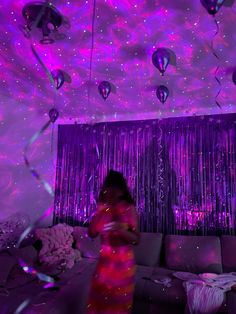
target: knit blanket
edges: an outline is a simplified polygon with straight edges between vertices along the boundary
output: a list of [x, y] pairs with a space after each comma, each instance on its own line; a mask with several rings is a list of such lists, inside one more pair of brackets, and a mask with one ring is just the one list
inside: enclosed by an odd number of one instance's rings
[[65, 224], [59, 224], [49, 228], [41, 228], [36, 230], [35, 235], [36, 233], [36, 238], [41, 240], [43, 246], [39, 253], [39, 260], [43, 265], [52, 266], [56, 266], [62, 268], [72, 268], [75, 262], [81, 259], [80, 251], [72, 248], [73, 240], [74, 242], [73, 235], [73, 227], [69, 226]]
[[221, 274], [206, 273], [197, 275], [195, 274], [184, 272], [176, 272], [172, 274], [178, 278], [184, 281], [183, 285], [184, 285], [187, 294], [188, 306], [190, 314], [210, 314], [217, 313], [221, 307], [224, 301], [225, 293], [230, 290], [232, 286], [236, 284], [236, 272]]

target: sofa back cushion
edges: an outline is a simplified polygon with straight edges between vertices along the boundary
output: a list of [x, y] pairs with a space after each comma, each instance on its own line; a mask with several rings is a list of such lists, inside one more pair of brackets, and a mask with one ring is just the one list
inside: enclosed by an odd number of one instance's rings
[[76, 243], [76, 249], [79, 249], [83, 257], [93, 258], [95, 259], [99, 257], [100, 247], [101, 246], [100, 237], [98, 237], [94, 239], [89, 238], [87, 233], [88, 229], [89, 228], [76, 226], [74, 229], [73, 233], [74, 239]]
[[162, 243], [162, 234], [158, 233], [141, 233], [140, 241], [139, 244], [134, 246], [134, 252], [137, 265], [154, 266], [158, 266], [160, 263], [160, 255]]
[[171, 269], [175, 270], [186, 271], [196, 273], [212, 272], [213, 273], [222, 273], [221, 247], [220, 240], [217, 236], [189, 236], [169, 235], [165, 237], [165, 250], [166, 266]]
[[236, 271], [236, 236], [222, 236], [221, 239], [222, 260], [223, 267], [223, 271], [226, 272], [231, 272]]

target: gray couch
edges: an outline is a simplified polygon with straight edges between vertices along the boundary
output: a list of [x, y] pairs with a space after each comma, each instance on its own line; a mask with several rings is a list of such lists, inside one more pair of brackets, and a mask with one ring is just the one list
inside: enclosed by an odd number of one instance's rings
[[[159, 233], [142, 233], [140, 244], [134, 247], [137, 266], [133, 313], [138, 314], [184, 313], [186, 305], [186, 296], [183, 286], [183, 282], [172, 275], [174, 271], [185, 271], [197, 273], [210, 272], [219, 273], [236, 271], [236, 237], [230, 236], [224, 236], [220, 238], [215, 236], [175, 236], [169, 235], [164, 237]], [[28, 299], [29, 304], [21, 314], [81, 314], [85, 313], [88, 292], [99, 253], [100, 244], [99, 239], [91, 240], [87, 237], [87, 228], [74, 227], [74, 236], [76, 246], [82, 252], [82, 260], [76, 263], [72, 269], [61, 272], [57, 269], [52, 269], [48, 272], [55, 277], [57, 281], [55, 290], [43, 290], [43, 283], [22, 272], [13, 260], [13, 255], [19, 255], [31, 265], [37, 261], [37, 252], [33, 246], [28, 246], [17, 251], [1, 252], [0, 257], [0, 308], [0, 314], [9, 314], [14, 313], [19, 304]], [[232, 314], [236, 314], [236, 291], [229, 291], [225, 297], [225, 301], [220, 312]], [[170, 286], [167, 287], [161, 283], [154, 282], [154, 280], [162, 280], [167, 278], [170, 280]], [[6, 265], [3, 270], [2, 264]]]

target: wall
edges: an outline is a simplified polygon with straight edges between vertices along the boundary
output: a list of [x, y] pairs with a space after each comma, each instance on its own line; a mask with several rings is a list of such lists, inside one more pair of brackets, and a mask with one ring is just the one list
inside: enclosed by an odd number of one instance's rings
[[[25, 165], [22, 152], [24, 147], [34, 133], [38, 131], [48, 121], [48, 116], [37, 112], [29, 111], [27, 107], [21, 106], [15, 106], [6, 100], [4, 102], [4, 108], [0, 108], [0, 200], [0, 222], [19, 213], [25, 216], [28, 222], [32, 222], [36, 219], [41, 216], [44, 211], [52, 204], [52, 199], [45, 190], [42, 185], [29, 171]], [[56, 139], [56, 127], [54, 134], [54, 145], [53, 152], [51, 152], [51, 125], [48, 130], [34, 143], [29, 151], [28, 157], [32, 164], [38, 170], [39, 174], [51, 184], [54, 184]], [[51, 223], [51, 217], [48, 217], [44, 222], [46, 225]]]

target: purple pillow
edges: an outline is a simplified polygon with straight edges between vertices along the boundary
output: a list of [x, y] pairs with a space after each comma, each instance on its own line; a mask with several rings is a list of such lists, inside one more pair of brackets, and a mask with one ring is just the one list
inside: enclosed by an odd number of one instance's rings
[[235, 255], [236, 249], [236, 236], [222, 236], [221, 239], [222, 260], [223, 267], [223, 271], [226, 272], [231, 272], [236, 271], [236, 253]]
[[73, 235], [76, 242], [76, 249], [79, 249], [83, 257], [93, 258], [95, 259], [99, 257], [100, 247], [101, 246], [100, 237], [98, 237], [94, 239], [89, 238], [87, 233], [88, 229], [89, 228], [83, 227], [74, 227]]
[[221, 247], [219, 238], [215, 236], [190, 236], [172, 235], [168, 235], [165, 239], [165, 251], [166, 263], [167, 267], [171, 269], [196, 273], [212, 272], [213, 273], [222, 273]]
[[145, 232], [141, 233], [140, 240], [139, 244], [134, 246], [134, 251], [136, 262], [136, 264], [140, 265], [151, 266], [158, 266], [160, 263], [160, 256], [162, 241], [162, 234], [160, 233], [143, 233]]

